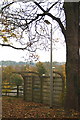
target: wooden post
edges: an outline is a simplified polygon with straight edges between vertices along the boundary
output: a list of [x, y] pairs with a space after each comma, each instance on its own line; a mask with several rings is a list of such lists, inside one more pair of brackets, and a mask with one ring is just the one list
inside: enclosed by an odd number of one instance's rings
[[7, 95], [7, 89], [6, 91], [6, 97]]
[[26, 83], [26, 79], [27, 78], [23, 77], [24, 81], [23, 93], [24, 101], [26, 98], [25, 97], [25, 93]]
[[19, 85], [17, 85], [17, 97], [19, 97]]
[[33, 93], [34, 89], [34, 76], [32, 76], [32, 101], [34, 101], [34, 97]]
[[65, 91], [65, 79], [64, 78], [60, 76], [62, 80], [62, 107], [64, 107], [65, 94], [66, 94]]
[[42, 91], [43, 84], [42, 80], [43, 82], [43, 77], [40, 77], [40, 100], [41, 104], [43, 102]]

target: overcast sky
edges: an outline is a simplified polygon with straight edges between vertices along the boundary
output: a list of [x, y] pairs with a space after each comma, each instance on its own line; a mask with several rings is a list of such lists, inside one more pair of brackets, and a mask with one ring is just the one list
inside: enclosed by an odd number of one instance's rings
[[[0, 60], [7, 60], [20, 61], [24, 61], [24, 59], [22, 57], [24, 56], [25, 59], [29, 59], [27, 57], [29, 56], [26, 56], [27, 52], [26, 51], [16, 50], [12, 48], [8, 47], [0, 47], [1, 54], [0, 52], [1, 57]], [[60, 43], [60, 42], [56, 44], [56, 48], [58, 49], [54, 49], [55, 47], [53, 44], [53, 61], [64, 62], [66, 61], [66, 48], [64, 43]], [[39, 57], [39, 61], [43, 61], [42, 62], [46, 61], [50, 61], [50, 51], [39, 51], [38, 49], [37, 53]], [[53, 39], [58, 38], [61, 40], [59, 41], [64, 41], [64, 40], [63, 36], [59, 33], [57, 31], [57, 34], [53, 36], [55, 38]]]
[[[23, 57], [24, 55], [25, 59], [27, 59], [26, 52], [27, 51], [18, 50], [12, 49], [14, 48], [6, 47], [0, 47], [0, 52], [1, 50], [0, 56], [1, 54], [0, 61], [3, 60], [7, 60], [20, 61], [24, 61]], [[53, 61], [64, 62], [66, 61], [66, 48], [64, 44], [64, 46], [60, 45], [58, 49], [57, 47], [57, 51], [56, 49], [53, 49]], [[38, 49], [37, 53], [39, 56], [39, 60], [43, 62], [46, 61], [50, 61], [50, 51], [44, 51], [46, 50], [42, 51], [39, 51]]]

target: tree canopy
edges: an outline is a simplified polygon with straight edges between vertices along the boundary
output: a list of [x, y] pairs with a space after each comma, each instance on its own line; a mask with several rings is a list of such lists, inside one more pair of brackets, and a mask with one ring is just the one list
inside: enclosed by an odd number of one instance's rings
[[[53, 26], [53, 33], [57, 34], [56, 33], [56, 29], [61, 35], [61, 30], [65, 37], [65, 17], [63, 5], [63, 2], [59, 1], [61, 0], [58, 0], [55, 2], [48, 0], [47, 1], [43, 0], [44, 1], [39, 0], [36, 2], [37, 1], [17, 2], [13, 2], [15, 1], [9, 2], [8, 0], [6, 1], [3, 0], [2, 3], [3, 6], [1, 10], [1, 16], [0, 21], [1, 25], [0, 36], [2, 40], [2, 41], [0, 44], [0, 45], [4, 46], [8, 46], [14, 48], [14, 49], [25, 50], [25, 49], [32, 52], [36, 51], [36, 49], [45, 49], [45, 50], [49, 49], [50, 39], [50, 26], [48, 26], [45, 22], [46, 19], [50, 19], [49, 20]], [[59, 40], [55, 39], [57, 40], [54, 40], [53, 39], [54, 43]], [[16, 41], [16, 45], [15, 43], [14, 41]]]
[[42, 62], [38, 62], [36, 65], [37, 69], [37, 71], [41, 77], [44, 73], [45, 75], [47, 71], [45, 67], [44, 68], [44, 64]]
[[22, 85], [23, 79], [21, 75], [17, 74], [14, 74], [10, 76], [10, 82], [16, 85]]

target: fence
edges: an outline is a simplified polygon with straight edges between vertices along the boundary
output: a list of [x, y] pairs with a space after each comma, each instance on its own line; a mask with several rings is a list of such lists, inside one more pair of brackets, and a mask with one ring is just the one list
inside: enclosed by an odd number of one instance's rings
[[[33, 76], [29, 75], [23, 75], [24, 79], [24, 99], [27, 101], [31, 101], [38, 102], [46, 104], [50, 104], [50, 77], [48, 76], [44, 76], [40, 77], [36, 75], [37, 76], [31, 75]], [[58, 76], [55, 72], [55, 77], [53, 77], [53, 81], [54, 79], [53, 84], [54, 84], [53, 87], [53, 106], [57, 106], [55, 105], [61, 106], [63, 105], [64, 95], [64, 88], [65, 84], [63, 79], [62, 78], [58, 73]]]
[[[27, 74], [22, 74], [22, 75], [24, 79], [24, 86], [16, 86], [8, 84], [7, 85], [5, 84], [2, 85], [2, 95], [15, 96], [24, 96], [24, 100], [29, 101], [37, 102], [47, 104], [49, 105], [50, 103], [50, 76], [43, 76], [39, 77], [37, 73], [36, 75], [29, 74], [25, 75]], [[64, 77], [59, 74], [60, 73], [55, 73], [54, 77], [53, 78], [53, 106], [63, 106], [64, 102], [64, 92], [65, 82], [63, 78]], [[20, 72], [19, 74], [21, 74]]]
[[18, 86], [11, 84], [2, 84], [2, 95], [5, 96], [15, 96], [20, 97], [18, 96], [23, 96], [23, 86], [16, 85]]

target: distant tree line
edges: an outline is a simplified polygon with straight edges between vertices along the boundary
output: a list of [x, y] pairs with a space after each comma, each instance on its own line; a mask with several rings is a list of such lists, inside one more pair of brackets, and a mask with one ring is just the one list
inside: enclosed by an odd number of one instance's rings
[[[28, 62], [18, 61], [20, 62], [13, 61], [7, 60], [9, 61], [0, 61], [0, 65], [6, 66], [13, 65], [27, 65], [25, 64], [35, 65], [37, 63], [32, 62]], [[55, 61], [54, 60], [53, 65], [62, 65], [66, 63], [64, 62], [59, 62]], [[49, 65], [49, 60], [48, 62], [42, 62], [47, 64], [48, 63]]]

